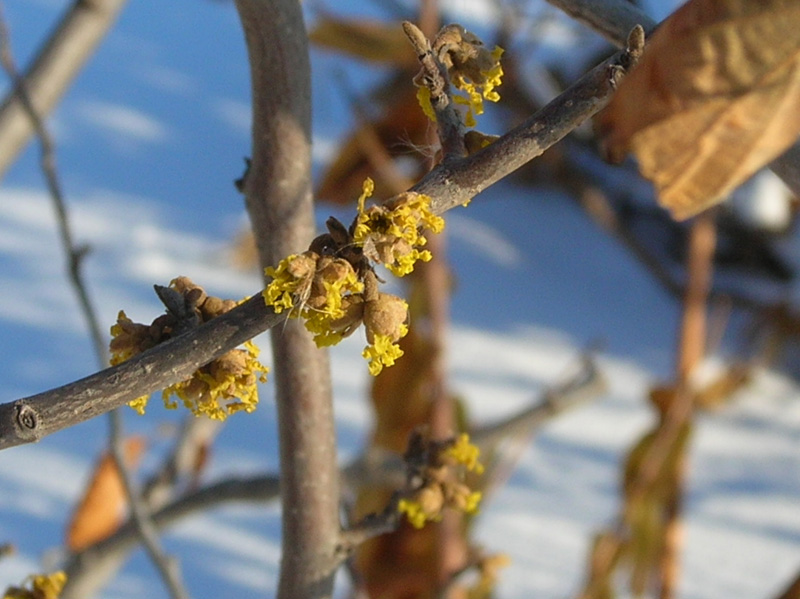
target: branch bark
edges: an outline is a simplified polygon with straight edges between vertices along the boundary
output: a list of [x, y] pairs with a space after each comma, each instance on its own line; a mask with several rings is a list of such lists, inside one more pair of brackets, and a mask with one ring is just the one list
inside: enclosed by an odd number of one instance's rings
[[641, 25], [648, 36], [657, 27], [657, 22], [644, 13], [634, 4], [625, 0], [546, 0], [551, 4], [557, 7], [576, 20], [584, 24], [601, 35], [614, 45], [621, 48], [625, 46], [629, 32], [637, 25]]
[[[308, 43], [300, 3], [295, 0], [236, 0], [244, 31], [251, 67], [253, 111], [253, 159], [243, 187], [262, 266], [274, 265], [286, 256], [306, 250], [315, 232], [311, 183], [311, 85]], [[340, 554], [339, 483], [328, 352], [318, 349], [300, 320], [290, 320], [282, 327], [271, 330], [274, 361], [273, 376], [276, 382], [281, 473], [282, 525], [282, 556], [278, 593], [279, 599], [308, 599], [332, 596], [335, 571], [342, 560]]]
[[[92, 54], [100, 41], [115, 21], [126, 0], [75, 0], [48, 40], [22, 76], [36, 113], [44, 118], [51, 112], [81, 68]], [[33, 125], [15, 91], [11, 89], [0, 106], [0, 179], [35, 132]]]

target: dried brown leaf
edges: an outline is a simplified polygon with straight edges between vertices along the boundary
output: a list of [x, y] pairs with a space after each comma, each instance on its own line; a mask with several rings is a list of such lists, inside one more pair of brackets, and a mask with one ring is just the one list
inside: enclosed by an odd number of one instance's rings
[[690, 0], [661, 25], [648, 44], [641, 62], [623, 82], [608, 108], [601, 115], [599, 123], [610, 158], [619, 160], [630, 150], [636, 155], [642, 174], [656, 184], [660, 202], [678, 219], [687, 218], [721, 201], [727, 194], [792, 144], [800, 134], [800, 4], [796, 0]]
[[371, 61], [402, 66], [408, 66], [416, 63], [416, 58], [410, 48], [401, 28], [394, 23], [384, 23], [375, 21], [338, 19], [327, 16], [318, 20], [309, 34], [310, 41], [317, 46], [345, 53], [358, 58]]
[[[66, 544], [71, 551], [79, 551], [109, 536], [119, 527], [124, 518], [124, 511], [127, 501], [122, 481], [112, 456], [105, 452], [98, 461], [83, 498], [75, 510], [67, 531]], [[140, 437], [133, 437], [126, 440], [124, 446], [124, 459], [127, 467], [132, 468], [136, 466], [145, 447], [145, 440]]]

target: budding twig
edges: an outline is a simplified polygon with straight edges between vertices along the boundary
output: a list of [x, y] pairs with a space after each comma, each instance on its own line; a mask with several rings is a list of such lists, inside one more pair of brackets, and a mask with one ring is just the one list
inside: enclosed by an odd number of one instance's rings
[[436, 115], [437, 129], [444, 160], [466, 156], [467, 152], [464, 142], [464, 127], [461, 117], [455, 107], [450, 96], [450, 84], [446, 69], [439, 59], [432, 51], [431, 44], [418, 27], [412, 23], [403, 21], [403, 30], [414, 48], [423, 71], [417, 76], [417, 80], [426, 86], [430, 92], [431, 104]]
[[[154, 392], [187, 378], [198, 368], [284, 320], [286, 315], [275, 315], [257, 294], [251, 300], [194, 330], [140, 354], [121, 364], [64, 386], [29, 397], [0, 405], [0, 449], [38, 440], [45, 436], [91, 418], [120, 406], [144, 394]], [[432, 212], [439, 214], [464, 203], [541, 153], [606, 105], [614, 91], [611, 74], [618, 77], [631, 52], [625, 51], [616, 54], [596, 67], [527, 121], [485, 148], [467, 157], [440, 164], [410, 190], [432, 197]]]

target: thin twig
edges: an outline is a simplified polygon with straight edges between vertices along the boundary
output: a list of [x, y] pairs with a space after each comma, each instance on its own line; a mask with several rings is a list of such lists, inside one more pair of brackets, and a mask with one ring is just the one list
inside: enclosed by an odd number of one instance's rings
[[13, 93], [20, 103], [41, 144], [40, 165], [56, 214], [62, 246], [67, 257], [67, 272], [89, 330], [98, 362], [101, 367], [108, 363], [106, 344], [82, 274], [81, 266], [89, 248], [75, 244], [61, 184], [57, 173], [53, 140], [33, 104], [27, 89], [25, 80], [20, 76], [12, 56], [8, 31], [4, 17], [0, 11], [0, 62], [11, 80], [13, 88]]
[[[136, 524], [130, 520], [109, 537], [82, 551], [72, 555], [64, 568], [68, 581], [60, 599], [83, 599], [94, 595], [113, 576], [127, 556], [139, 543]], [[156, 530], [163, 530], [196, 513], [208, 510], [225, 503], [234, 502], [264, 502], [276, 499], [279, 494], [279, 477], [274, 475], [264, 475], [245, 478], [233, 478], [222, 480], [184, 495], [152, 513], [151, 518]]]
[[630, 46], [614, 55], [591, 70], [556, 98], [521, 124], [486, 147], [464, 158], [442, 163], [414, 186], [410, 190], [432, 197], [431, 210], [439, 215], [456, 206], [462, 205], [490, 186], [513, 172], [531, 160], [537, 157], [607, 105], [624, 74], [635, 65], [637, 58], [642, 52], [640, 43], [644, 39], [638, 34], [629, 35]]
[[[54, 143], [45, 125], [33, 105], [24, 80], [18, 72], [11, 52], [9, 34], [4, 17], [0, 9], [0, 62], [12, 81], [14, 92], [31, 123], [41, 144], [41, 167], [56, 214], [63, 249], [67, 257], [67, 273], [78, 300], [89, 330], [98, 362], [101, 367], [108, 363], [108, 353], [97, 315], [88, 292], [82, 271], [83, 259], [87, 254], [87, 248], [75, 244], [66, 203], [56, 165]], [[162, 552], [152, 524], [148, 518], [144, 504], [134, 490], [131, 475], [123, 456], [123, 441], [121, 415], [117, 410], [110, 412], [110, 448], [118, 473], [123, 484], [140, 539], [171, 595], [175, 599], [186, 599], [188, 595], [182, 585], [177, 565]]]
[[628, 34], [634, 26], [641, 25], [648, 36], [656, 28], [657, 23], [642, 11], [633, 3], [626, 0], [546, 0], [551, 4], [559, 8], [576, 20], [586, 25], [604, 37], [613, 44], [620, 48], [625, 46]]
[[118, 409], [111, 412], [110, 417], [111, 423], [111, 452], [122, 482], [128, 500], [131, 516], [137, 535], [165, 585], [173, 599], [188, 599], [189, 595], [183, 584], [178, 563], [175, 558], [169, 556], [162, 550], [157, 531], [150, 514], [132, 480], [131, 474], [125, 463], [123, 446], [124, 442], [122, 431], [122, 415]]
[[437, 128], [444, 160], [457, 159], [466, 155], [466, 149], [464, 141], [464, 125], [461, 117], [455, 107], [450, 94], [450, 83], [446, 68], [434, 54], [429, 40], [417, 26], [410, 22], [404, 20], [403, 29], [416, 53], [422, 69], [421, 74], [417, 76], [431, 92], [430, 100], [436, 117]]

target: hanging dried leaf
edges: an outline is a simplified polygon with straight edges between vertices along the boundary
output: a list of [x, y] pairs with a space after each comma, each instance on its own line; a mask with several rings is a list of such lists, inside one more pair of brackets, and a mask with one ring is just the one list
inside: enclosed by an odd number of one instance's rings
[[401, 66], [412, 66], [418, 61], [409, 48], [407, 40], [401, 28], [395, 23], [384, 23], [375, 21], [338, 19], [328, 16], [318, 20], [309, 34], [310, 41], [317, 46], [345, 53], [352, 56], [366, 60]]
[[[112, 456], [105, 452], [98, 461], [83, 498], [76, 508], [67, 530], [66, 544], [71, 551], [79, 551], [109, 536], [119, 527], [124, 518], [127, 501], [125, 490]], [[145, 447], [145, 440], [140, 437], [133, 437], [126, 440], [124, 446], [124, 459], [127, 467], [132, 469], [136, 466]]]
[[656, 184], [660, 202], [678, 219], [685, 219], [724, 199], [727, 194], [793, 143], [800, 134], [800, 1], [795, 0], [690, 0], [661, 25], [649, 42], [641, 62], [623, 82], [608, 108], [600, 116], [599, 124], [611, 160], [619, 160], [630, 150], [636, 155], [642, 174]]

